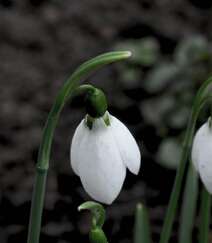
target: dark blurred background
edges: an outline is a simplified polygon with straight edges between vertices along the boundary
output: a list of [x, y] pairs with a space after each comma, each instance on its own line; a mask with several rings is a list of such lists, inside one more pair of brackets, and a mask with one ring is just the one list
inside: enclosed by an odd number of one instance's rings
[[[138, 177], [128, 174], [122, 192], [116, 201], [107, 208], [107, 219], [105, 230], [111, 243], [132, 243], [133, 235], [134, 214], [136, 203], [141, 202], [149, 208], [153, 240], [157, 243], [159, 236], [180, 154], [183, 136], [194, 95], [201, 82], [210, 75], [212, 59], [211, 46], [212, 24], [212, 2], [193, 0], [133, 0], [129, 1], [113, 0], [108, 1], [100, 0], [0, 0], [0, 243], [26, 242], [31, 195], [38, 149], [45, 120], [59, 88], [75, 68], [84, 61], [101, 53], [114, 50], [130, 50], [134, 53], [130, 61], [109, 66], [95, 74], [89, 81], [104, 90], [108, 96], [109, 110], [126, 124], [137, 139], [142, 152], [142, 162], [141, 171]], [[69, 154], [70, 143], [74, 130], [85, 114], [82, 99], [78, 99], [65, 108], [56, 131], [52, 152], [43, 220], [41, 243], [88, 242], [87, 233], [89, 228], [90, 218], [89, 213], [77, 213], [77, 206], [89, 198], [82, 188], [78, 177], [74, 175], [70, 167]], [[177, 242], [178, 216], [175, 223], [171, 243]], [[194, 242], [197, 235], [194, 229]], [[197, 217], [195, 224], [199, 223]]]

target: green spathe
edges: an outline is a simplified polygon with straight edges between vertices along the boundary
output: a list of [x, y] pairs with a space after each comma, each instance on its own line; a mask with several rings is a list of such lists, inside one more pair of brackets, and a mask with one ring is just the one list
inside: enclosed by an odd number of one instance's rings
[[103, 116], [107, 110], [107, 100], [105, 95], [103, 91], [97, 88], [92, 88], [94, 89], [89, 90], [86, 96], [85, 101], [87, 114], [94, 118], [99, 118]]

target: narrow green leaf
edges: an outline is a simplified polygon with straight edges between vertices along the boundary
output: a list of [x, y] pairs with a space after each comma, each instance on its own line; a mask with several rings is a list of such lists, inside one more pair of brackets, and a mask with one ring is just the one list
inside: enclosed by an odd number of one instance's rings
[[134, 235], [134, 243], [151, 243], [150, 230], [150, 226], [148, 214], [147, 209], [140, 203], [137, 205], [135, 217]]
[[201, 202], [200, 215], [200, 219], [201, 221], [199, 225], [199, 243], [208, 243], [209, 241], [209, 231], [211, 212], [211, 197], [207, 190], [206, 190], [204, 186], [203, 185], [201, 196]]
[[192, 163], [190, 162], [187, 174], [186, 183], [185, 189], [183, 197], [183, 203], [181, 213], [181, 218], [179, 234], [179, 243], [192, 243], [192, 232], [195, 216], [197, 202], [198, 190], [198, 176]]
[[179, 198], [182, 187], [182, 185], [184, 174], [186, 167], [186, 163], [190, 154], [190, 149], [192, 145], [193, 138], [195, 130], [196, 123], [201, 110], [204, 107], [211, 97], [209, 95], [210, 88], [212, 84], [212, 77], [211, 77], [203, 83], [197, 93], [195, 97], [193, 105], [191, 114], [188, 123], [185, 136], [181, 158], [175, 179], [174, 185], [172, 191], [170, 199], [162, 230], [159, 243], [168, 243], [173, 225], [175, 214], [177, 209], [178, 203]]

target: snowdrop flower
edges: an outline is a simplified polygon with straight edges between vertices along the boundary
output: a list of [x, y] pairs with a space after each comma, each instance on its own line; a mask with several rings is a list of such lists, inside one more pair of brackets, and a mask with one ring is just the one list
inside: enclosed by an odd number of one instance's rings
[[104, 116], [94, 119], [92, 123], [92, 128], [88, 126], [89, 122], [88, 121], [89, 115], [81, 121], [74, 134], [71, 146], [71, 165], [74, 171], [80, 178], [85, 191], [95, 200], [106, 204], [111, 204], [116, 198], [120, 192], [124, 182], [127, 168], [134, 174], [138, 174], [140, 167], [140, 152], [137, 143], [125, 125], [115, 117], [106, 112]]
[[192, 159], [195, 169], [199, 172], [200, 176], [201, 179], [207, 190], [211, 193], [212, 193], [212, 129], [210, 125], [210, 118], [206, 123], [201, 126], [197, 132], [194, 139], [192, 149]]

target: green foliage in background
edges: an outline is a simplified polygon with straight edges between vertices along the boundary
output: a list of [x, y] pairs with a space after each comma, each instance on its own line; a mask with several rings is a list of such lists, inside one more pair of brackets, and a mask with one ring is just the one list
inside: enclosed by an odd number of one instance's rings
[[185, 39], [178, 43], [171, 54], [164, 53], [157, 39], [149, 37], [136, 40], [129, 39], [116, 45], [116, 49], [125, 49], [130, 50], [133, 54], [128, 63], [121, 64], [119, 74], [124, 90], [139, 89], [145, 94], [145, 98], [141, 101], [139, 106], [145, 125], [153, 127], [157, 136], [160, 138], [161, 142], [158, 147], [154, 160], [166, 167], [172, 169], [177, 168], [181, 151], [182, 140], [187, 123], [194, 95], [201, 84], [210, 74], [212, 62], [212, 52], [211, 43], [207, 41], [204, 37], [198, 35]]

